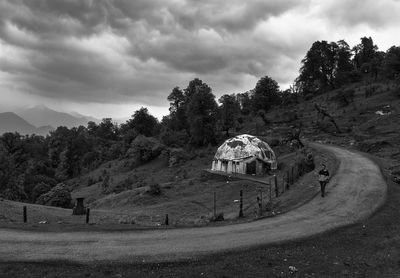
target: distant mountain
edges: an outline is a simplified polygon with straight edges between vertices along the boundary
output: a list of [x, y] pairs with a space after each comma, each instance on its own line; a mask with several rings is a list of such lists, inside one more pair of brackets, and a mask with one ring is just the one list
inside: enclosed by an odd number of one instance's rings
[[33, 125], [29, 123], [25, 120], [16, 114], [12, 112], [7, 112], [3, 113], [0, 113], [0, 134], [2, 134], [6, 132], [17, 132], [24, 135], [29, 134], [46, 135], [49, 131], [53, 129], [51, 126], [43, 126], [39, 128], [37, 128]]
[[89, 121], [99, 122], [100, 121], [94, 118], [81, 115], [77, 113], [72, 114], [56, 111], [49, 108], [43, 105], [40, 105], [29, 108], [19, 109], [16, 113], [24, 119], [28, 119], [31, 124], [38, 126], [51, 126], [55, 127], [62, 126], [66, 126], [69, 128], [81, 125], [86, 126]]

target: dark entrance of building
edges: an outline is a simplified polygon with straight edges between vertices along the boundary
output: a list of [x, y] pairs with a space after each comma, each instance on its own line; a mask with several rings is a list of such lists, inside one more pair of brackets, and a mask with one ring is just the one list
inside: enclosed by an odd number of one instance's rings
[[251, 174], [256, 174], [256, 162], [255, 160], [249, 163], [247, 163], [246, 170], [246, 174], [253, 175]]

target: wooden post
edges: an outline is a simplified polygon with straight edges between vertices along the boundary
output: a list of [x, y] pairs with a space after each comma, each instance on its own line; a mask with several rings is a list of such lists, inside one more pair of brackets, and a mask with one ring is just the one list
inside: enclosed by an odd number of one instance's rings
[[90, 209], [91, 208], [87, 208], [86, 211], [86, 224], [88, 224], [89, 223]]
[[23, 222], [26, 223], [27, 223], [27, 207], [25, 206], [23, 206]]
[[291, 188], [290, 187], [290, 174], [288, 169], [286, 173], [287, 175], [287, 189]]
[[282, 193], [286, 192], [285, 191], [285, 178], [283, 174], [282, 179]]
[[292, 165], [291, 172], [291, 184], [293, 185], [295, 181], [294, 176], [294, 168]]
[[272, 200], [272, 183], [270, 178], [269, 183], [269, 201], [271, 204]]
[[165, 225], [168, 226], [169, 224], [169, 219], [168, 214], [166, 214], [165, 219]]
[[240, 206], [239, 217], [243, 217], [243, 190], [240, 190]]
[[278, 181], [278, 179], [276, 175], [274, 175], [275, 190], [275, 196], [278, 197], [279, 197]]
[[216, 192], [214, 192], [213, 204], [213, 208], [214, 220], [216, 217]]

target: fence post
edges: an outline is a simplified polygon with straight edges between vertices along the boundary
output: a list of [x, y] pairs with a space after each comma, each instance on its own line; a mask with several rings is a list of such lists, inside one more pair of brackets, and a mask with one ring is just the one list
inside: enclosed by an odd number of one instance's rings
[[169, 219], [168, 214], [166, 214], [165, 219], [165, 225], [168, 226], [169, 224]]
[[287, 177], [286, 181], [287, 183], [286, 184], [288, 190], [290, 187], [289, 182], [290, 184], [290, 177], [289, 170], [287, 170], [286, 173], [286, 177]]
[[273, 202], [272, 201], [272, 183], [270, 178], [269, 180], [269, 203]]
[[25, 206], [23, 206], [23, 222], [26, 223], [27, 223], [27, 207]]
[[216, 192], [214, 192], [213, 204], [213, 208], [214, 220], [216, 217]]
[[240, 190], [240, 206], [239, 217], [243, 217], [243, 190]]
[[275, 196], [278, 197], [279, 197], [278, 182], [277, 176], [275, 174], [274, 176], [275, 190]]
[[87, 208], [86, 211], [86, 224], [90, 223], [89, 222], [90, 212], [90, 208]]
[[293, 185], [295, 181], [294, 174], [294, 168], [292, 165], [291, 172], [291, 184]]

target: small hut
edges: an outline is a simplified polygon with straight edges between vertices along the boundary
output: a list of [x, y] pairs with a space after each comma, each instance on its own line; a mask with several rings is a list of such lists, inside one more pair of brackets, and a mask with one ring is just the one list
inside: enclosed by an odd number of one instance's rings
[[267, 174], [269, 170], [273, 170], [277, 169], [277, 161], [274, 152], [268, 144], [254, 136], [243, 134], [227, 140], [219, 147], [214, 157], [212, 164], [212, 171], [222, 171], [228, 173], [235, 173], [255, 175], [263, 175]]

